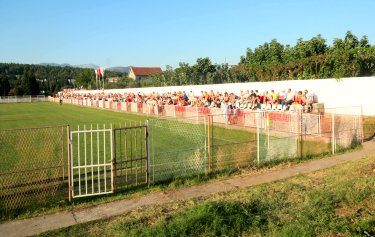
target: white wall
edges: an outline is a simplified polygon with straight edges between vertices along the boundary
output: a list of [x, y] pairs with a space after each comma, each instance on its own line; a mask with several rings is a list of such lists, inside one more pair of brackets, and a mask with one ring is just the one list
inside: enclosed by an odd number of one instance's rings
[[[186, 86], [158, 87], [125, 89], [105, 90], [105, 93], [119, 93], [130, 92], [139, 93], [164, 92], [183, 91], [187, 92], [192, 91], [197, 95], [199, 95], [201, 91], [210, 91], [211, 89], [215, 91], [239, 94], [241, 89], [246, 90], [256, 89], [260, 92], [273, 89], [278, 92], [290, 88], [294, 91], [304, 90], [305, 89], [317, 95], [319, 102], [325, 103], [325, 108], [331, 108], [357, 106], [362, 106], [364, 115], [375, 115], [375, 94], [375, 77], [363, 77], [359, 78], [345, 78], [337, 80], [335, 79], [298, 80], [286, 81], [262, 82], [237, 83], [227, 84], [200, 85]], [[96, 93], [101, 91], [76, 91], [76, 93]]]

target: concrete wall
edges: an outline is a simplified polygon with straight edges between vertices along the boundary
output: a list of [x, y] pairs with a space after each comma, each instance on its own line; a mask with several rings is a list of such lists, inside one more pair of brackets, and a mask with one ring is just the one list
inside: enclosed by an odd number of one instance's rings
[[[199, 96], [201, 91], [208, 91], [212, 90], [222, 92], [232, 92], [239, 95], [241, 89], [246, 90], [256, 89], [260, 92], [273, 89], [278, 92], [291, 88], [293, 92], [306, 89], [317, 95], [318, 101], [324, 103], [325, 108], [352, 107], [362, 107], [364, 115], [375, 115], [375, 88], [375, 77], [362, 77], [360, 78], [345, 78], [337, 80], [335, 79], [298, 80], [288, 81], [262, 82], [239, 83], [225, 84], [202, 85], [188, 86], [158, 87], [125, 89], [109, 90], [105, 90], [105, 93], [125, 93], [123, 92], [145, 93], [158, 92], [183, 91], [187, 92], [192, 91]], [[76, 93], [96, 93], [101, 91], [76, 91]], [[358, 114], [358, 108], [353, 108], [353, 114]]]

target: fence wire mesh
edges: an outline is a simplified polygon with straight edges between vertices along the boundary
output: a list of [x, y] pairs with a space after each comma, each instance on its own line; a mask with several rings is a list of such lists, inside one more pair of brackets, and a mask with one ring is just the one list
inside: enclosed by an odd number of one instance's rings
[[[97, 183], [107, 181], [112, 168], [97, 168], [90, 158], [104, 157], [104, 149], [98, 150], [97, 140], [110, 152], [115, 145], [114, 154], [115, 158], [115, 184], [119, 191], [140, 184], [162, 182], [178, 177], [209, 173], [227, 169], [252, 167], [269, 162], [295, 158], [300, 158], [330, 154], [353, 147], [361, 143], [363, 138], [363, 120], [360, 107], [328, 109], [323, 113], [309, 113], [276, 111], [212, 110], [209, 116], [206, 108], [179, 108], [165, 106], [163, 111], [128, 103], [106, 104], [102, 102], [94, 106], [151, 114], [156, 113], [165, 113], [175, 118], [150, 118], [147, 126], [140, 125], [135, 129], [116, 129], [114, 143], [109, 143], [111, 135], [107, 134], [100, 137], [88, 131], [78, 137], [78, 133], [73, 135], [72, 140], [80, 143], [72, 147], [72, 155], [79, 158], [73, 161], [77, 172], [73, 173], [73, 184], [75, 193], [93, 194], [98, 187]], [[65, 127], [60, 126], [51, 128], [0, 130], [0, 153], [2, 157], [0, 161], [0, 209], [5, 210], [15, 209], [34, 203], [46, 202], [52, 199], [66, 199], [68, 191], [65, 169], [64, 157], [67, 157]], [[135, 151], [133, 158], [129, 159], [125, 156]], [[109, 174], [105, 179], [98, 178], [105, 173]], [[112, 158], [107, 157], [106, 163], [111, 162]], [[92, 156], [92, 151], [97, 151], [96, 156]], [[134, 142], [134, 144], [129, 144], [124, 142]], [[85, 181], [91, 181], [91, 185]], [[125, 128], [130, 126], [125, 124]]]
[[236, 112], [228, 111], [228, 113], [220, 114], [209, 116], [209, 129], [210, 147], [209, 167], [210, 171], [216, 172], [225, 169], [238, 168], [255, 165], [257, 160], [256, 145], [257, 147], [256, 130], [244, 127], [237, 121], [244, 121], [236, 117]]
[[[362, 127], [361, 112], [349, 109], [352, 114], [324, 113], [281, 112], [277, 111], [241, 111], [229, 110], [225, 111], [217, 110], [214, 114], [204, 117], [205, 126], [196, 125], [204, 119], [200, 118], [192, 118], [195, 128], [189, 127], [192, 123], [181, 122], [181, 120], [152, 119], [150, 123], [151, 141], [151, 148], [156, 147], [157, 151], [151, 151], [151, 181], [160, 181], [183, 175], [207, 172], [215, 172], [220, 170], [255, 166], [271, 162], [293, 159], [300, 159], [332, 154], [343, 149], [348, 149], [360, 144], [362, 136]], [[190, 142], [185, 142], [187, 137]]]
[[159, 182], [168, 180], [174, 177], [205, 173], [206, 171], [206, 140], [205, 123], [198, 123], [195, 117], [191, 120], [185, 118], [184, 122], [173, 119], [149, 119], [150, 159], [150, 179], [151, 183]]
[[326, 113], [330, 113], [333, 122], [331, 126], [332, 138], [333, 143], [332, 146], [333, 152], [344, 150], [355, 147], [362, 142], [363, 136], [363, 119], [361, 115], [361, 107], [350, 107], [346, 108], [342, 108], [326, 109]]
[[0, 207], [2, 211], [12, 210], [37, 203], [44, 203], [48, 201], [65, 199], [67, 196], [67, 189], [65, 175], [64, 159], [66, 132], [66, 127], [61, 126], [57, 127], [49, 127], [30, 129], [0, 130], [0, 152], [1, 156], [0, 163]]

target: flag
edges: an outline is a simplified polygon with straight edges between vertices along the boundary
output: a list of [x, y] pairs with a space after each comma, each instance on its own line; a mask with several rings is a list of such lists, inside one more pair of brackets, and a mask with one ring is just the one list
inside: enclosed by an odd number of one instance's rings
[[96, 73], [98, 78], [101, 78], [102, 77], [101, 68], [97, 68]]
[[95, 71], [95, 73], [98, 79], [99, 78], [103, 78], [104, 76], [104, 74], [105, 68], [97, 68]]

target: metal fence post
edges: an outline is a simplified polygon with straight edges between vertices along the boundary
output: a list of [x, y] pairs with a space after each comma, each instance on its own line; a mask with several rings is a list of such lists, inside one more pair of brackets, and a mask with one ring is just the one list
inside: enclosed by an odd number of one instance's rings
[[147, 118], [146, 123], [145, 137], [146, 141], [146, 156], [147, 158], [146, 163], [147, 161], [146, 168], [146, 181], [148, 184], [149, 187], [150, 185], [150, 177], [149, 173], [150, 169], [149, 169], [150, 164], [149, 159], [150, 161], [150, 156], [149, 139], [149, 121]]
[[67, 125], [67, 137], [68, 143], [67, 141], [68, 147], [68, 197], [70, 203], [72, 199], [72, 178], [71, 176], [72, 172], [71, 155], [71, 138], [70, 127], [71, 126]]
[[210, 115], [208, 115], [207, 132], [207, 146], [208, 150], [207, 151], [207, 160], [208, 172], [212, 171], [211, 170], [211, 128], [210, 130], [211, 123], [211, 119]]
[[112, 127], [112, 123], [111, 125], [111, 130], [112, 134], [111, 143], [111, 150], [112, 170], [112, 177], [111, 181], [112, 185], [112, 192], [115, 193], [116, 185], [115, 186], [116, 180], [116, 133], [115, 128]]
[[302, 109], [301, 111], [297, 111], [297, 127], [298, 133], [297, 142], [297, 146], [298, 158], [301, 159], [301, 155], [302, 153], [301, 149], [302, 147], [301, 148], [302, 142]]
[[255, 114], [258, 116], [256, 116], [256, 120], [257, 134], [257, 161], [259, 167], [260, 164], [260, 127], [259, 129], [260, 122], [260, 118], [259, 114], [260, 114], [259, 112]]
[[359, 123], [361, 123], [360, 125], [361, 141], [361, 145], [364, 141], [364, 125], [363, 127], [364, 123], [363, 109], [363, 105], [361, 105], [361, 118]]
[[333, 110], [331, 121], [332, 119], [332, 130], [331, 128], [332, 132], [331, 130], [332, 134], [332, 155], [336, 154], [335, 153], [335, 113]]
[[204, 156], [205, 160], [209, 159], [208, 158], [207, 147], [208, 146], [207, 139], [208, 139], [207, 132], [207, 123], [208, 119], [206, 118], [209, 116], [205, 116], [204, 119], [204, 153], [205, 151]]
[[[152, 119], [151, 122], [151, 130], [150, 128], [151, 134], [151, 153], [152, 155], [150, 156], [152, 160], [152, 184], [156, 183], [155, 182], [155, 163], [154, 165], [155, 159], [155, 146], [154, 141], [155, 125], [155, 119]], [[150, 178], [151, 180], [151, 176], [150, 174]]]

